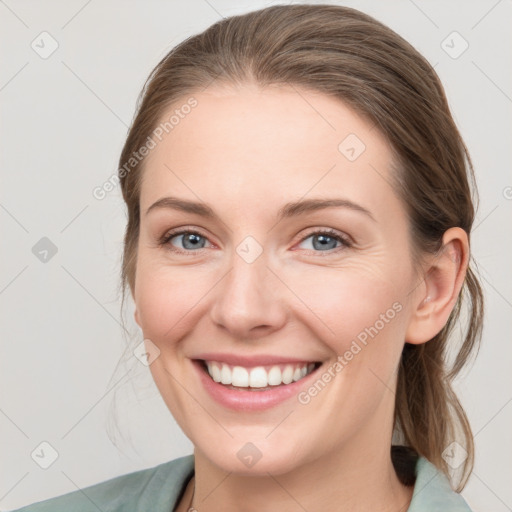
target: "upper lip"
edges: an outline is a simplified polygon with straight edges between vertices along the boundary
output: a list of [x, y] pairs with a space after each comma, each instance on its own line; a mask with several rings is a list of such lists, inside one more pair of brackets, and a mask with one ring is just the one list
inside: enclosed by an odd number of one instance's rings
[[208, 361], [222, 362], [234, 366], [251, 367], [284, 364], [314, 363], [319, 361], [313, 359], [295, 358], [287, 356], [271, 355], [260, 354], [262, 355], [245, 356], [233, 354], [213, 353], [203, 353], [191, 358]]

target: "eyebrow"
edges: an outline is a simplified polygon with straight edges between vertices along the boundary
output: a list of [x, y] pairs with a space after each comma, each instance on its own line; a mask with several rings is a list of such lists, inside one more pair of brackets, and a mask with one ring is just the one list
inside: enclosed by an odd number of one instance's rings
[[[300, 200], [285, 204], [278, 212], [278, 220], [298, 216], [307, 213], [323, 209], [336, 207], [340, 208], [344, 208], [363, 213], [375, 222], [377, 222], [372, 213], [366, 208], [354, 202], [344, 198], [320, 199], [312, 199]], [[211, 207], [203, 203], [172, 197], [163, 197], [151, 205], [146, 211], [145, 216], [152, 210], [162, 208], [173, 209], [194, 214], [211, 219], [219, 219]]]

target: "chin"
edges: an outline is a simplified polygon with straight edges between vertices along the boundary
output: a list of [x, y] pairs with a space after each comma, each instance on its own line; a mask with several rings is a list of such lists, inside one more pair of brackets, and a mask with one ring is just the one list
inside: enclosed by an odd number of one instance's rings
[[198, 450], [212, 463], [226, 472], [233, 473], [242, 476], [268, 476], [268, 472], [274, 475], [285, 474], [292, 471], [305, 462], [297, 452], [296, 443], [290, 444], [287, 446], [279, 446], [267, 440], [265, 443], [256, 441], [255, 443], [249, 441], [242, 443], [235, 442], [228, 445], [217, 445], [213, 451], [210, 445], [204, 450], [198, 446]]

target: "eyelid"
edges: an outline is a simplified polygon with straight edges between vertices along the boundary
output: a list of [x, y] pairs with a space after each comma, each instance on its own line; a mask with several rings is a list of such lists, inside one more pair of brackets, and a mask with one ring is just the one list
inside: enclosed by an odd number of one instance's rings
[[310, 249], [303, 249], [310, 255], [325, 257], [335, 254], [350, 248], [355, 244], [354, 240], [348, 235], [332, 228], [322, 228], [314, 227], [307, 233], [301, 236], [301, 239], [294, 245], [298, 245], [314, 235], [328, 235], [340, 241], [341, 246], [324, 251], [318, 251]]
[[313, 228], [304, 235], [303, 234], [299, 242], [305, 241], [304, 240], [315, 234], [327, 234], [340, 239], [343, 242], [348, 245], [352, 245], [356, 243], [349, 235], [335, 229], [331, 228], [313, 227]]
[[[332, 254], [341, 250], [352, 247], [355, 243], [353, 239], [348, 235], [332, 228], [311, 227], [307, 233], [302, 235], [300, 239], [294, 244], [294, 246], [303, 242], [314, 235], [329, 235], [339, 240], [343, 245], [334, 249], [330, 249], [326, 251], [305, 250], [309, 253], [318, 254], [326, 253], [327, 254]], [[193, 227], [182, 226], [165, 232], [163, 236], [159, 238], [158, 242], [160, 246], [171, 245], [170, 240], [175, 237], [187, 234], [194, 234], [204, 238], [212, 245], [215, 246], [215, 244], [209, 240], [208, 236], [202, 233], [200, 229]], [[177, 253], [185, 253], [191, 255], [196, 254], [206, 248], [201, 248], [194, 250], [185, 250], [174, 247], [170, 250]]]
[[[170, 242], [171, 239], [178, 236], [188, 234], [194, 234], [202, 237], [206, 239], [211, 245], [215, 246], [215, 244], [209, 240], [209, 237], [203, 233], [198, 229], [194, 227], [182, 226], [165, 232], [158, 240], [158, 244], [161, 246], [171, 245]], [[170, 250], [178, 253], [195, 254], [205, 248], [193, 250], [185, 250], [174, 247]]]

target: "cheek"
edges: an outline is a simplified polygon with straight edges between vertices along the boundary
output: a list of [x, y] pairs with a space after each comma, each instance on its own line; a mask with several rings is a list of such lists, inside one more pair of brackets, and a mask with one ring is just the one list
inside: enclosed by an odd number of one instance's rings
[[[373, 339], [379, 339], [378, 352], [388, 350], [390, 345], [402, 342], [400, 334], [403, 329], [404, 295], [403, 291], [407, 286], [403, 277], [397, 275], [396, 271], [376, 272], [374, 266], [366, 268], [359, 266], [358, 268], [324, 269], [302, 275], [294, 290], [307, 307], [309, 317], [317, 320], [310, 320], [309, 325], [316, 326], [316, 335], [326, 343], [336, 354], [340, 355], [351, 349], [355, 341], [361, 347], [367, 348]], [[353, 347], [354, 352], [359, 349]]]
[[135, 301], [141, 326], [144, 336], [159, 344], [164, 340], [179, 339], [181, 334], [189, 328], [196, 309], [210, 287], [194, 270], [186, 271], [169, 268], [163, 268], [141, 262], [137, 275], [137, 281], [135, 293]]
[[169, 409], [186, 434], [190, 434], [185, 414], [190, 408], [189, 394], [184, 393], [180, 383], [187, 380], [187, 368], [183, 363], [183, 355], [179, 350], [181, 338], [192, 331], [197, 323], [201, 299], [212, 285], [199, 280], [195, 271], [180, 270], [160, 267], [153, 261], [140, 258], [137, 270], [137, 280], [134, 297], [144, 338], [152, 341], [160, 351], [160, 356], [153, 361], [149, 368], [155, 383]]

